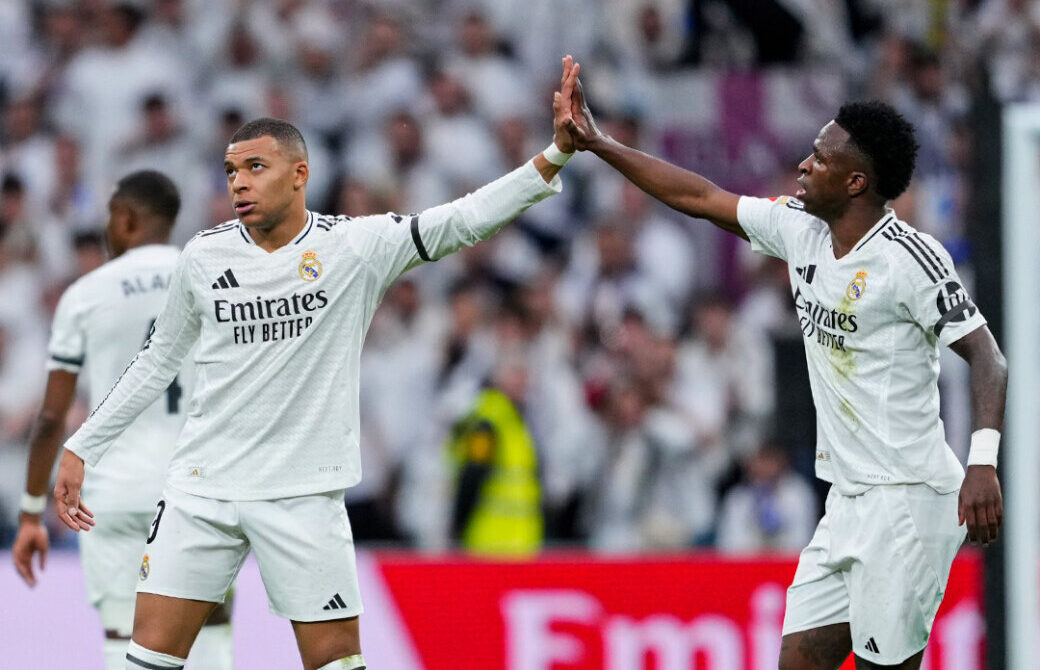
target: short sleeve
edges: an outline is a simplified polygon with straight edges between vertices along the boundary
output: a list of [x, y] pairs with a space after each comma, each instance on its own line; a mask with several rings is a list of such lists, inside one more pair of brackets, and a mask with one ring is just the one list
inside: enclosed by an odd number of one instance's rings
[[968, 293], [953, 264], [951, 257], [942, 246], [930, 236], [915, 232], [901, 237], [899, 252], [895, 257], [896, 266], [893, 271], [903, 280], [899, 283], [900, 294], [899, 300], [914, 322], [940, 343], [947, 346], [987, 323]]
[[793, 241], [798, 234], [814, 225], [817, 220], [811, 215], [805, 213], [801, 202], [789, 196], [782, 196], [774, 198], [758, 198], [743, 196], [738, 201], [737, 216], [738, 222], [747, 235], [755, 252], [773, 256], [786, 261], [794, 246]]
[[64, 292], [55, 311], [48, 351], [47, 371], [62, 370], [77, 374], [81, 371], [85, 358], [86, 338], [82, 325], [82, 316], [83, 304], [79, 297], [78, 284], [73, 284]]

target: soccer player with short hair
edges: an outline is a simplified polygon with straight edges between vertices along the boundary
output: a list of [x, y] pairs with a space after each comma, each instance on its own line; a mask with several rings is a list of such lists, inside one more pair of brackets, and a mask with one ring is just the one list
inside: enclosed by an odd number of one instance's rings
[[[551, 146], [518, 169], [460, 199], [413, 215], [329, 216], [307, 210], [305, 198], [309, 170], [306, 145], [299, 131], [286, 121], [264, 118], [247, 123], [232, 136], [223, 162], [236, 219], [198, 234], [185, 246], [174, 271], [167, 303], [147, 344], [80, 430], [67, 442], [54, 494], [60, 517], [73, 529], [89, 530], [89, 513], [79, 500], [84, 463], [97, 464], [109, 443], [167, 386], [193, 344], [197, 384], [188, 406], [188, 419], [174, 453], [141, 568], [135, 623], [125, 668], [180, 668], [199, 627], [222, 597], [251, 549], [256, 554], [272, 611], [291, 620], [305, 669], [363, 669], [357, 616], [362, 612], [351, 533], [342, 492], [360, 480], [358, 388], [360, 354], [366, 330], [386, 289], [402, 272], [488, 238], [530, 206], [562, 189], [557, 173], [573, 150], [568, 133], [556, 126]], [[569, 98], [573, 80], [564, 80], [555, 104]]]
[[[807, 357], [817, 418], [816, 476], [832, 483], [823, 518], [802, 557], [788, 595], [779, 665], [781, 670], [835, 670], [854, 652], [857, 668], [919, 668], [952, 563], [966, 533], [969, 540], [984, 545], [996, 539], [1002, 520], [1002, 500], [995, 467], [1006, 396], [1007, 365], [981, 314], [968, 295], [948, 253], [935, 239], [908, 226], [886, 205], [909, 186], [917, 150], [913, 127], [889, 106], [878, 102], [846, 104], [819, 132], [810, 155], [800, 163], [797, 197], [755, 198], [730, 194], [698, 175], [619, 144], [598, 130], [577, 81], [568, 107], [557, 105], [555, 124], [567, 127], [577, 149], [592, 151], [649, 194], [682, 213], [704, 219], [751, 242], [753, 250], [786, 260]], [[974, 429], [966, 474], [945, 440], [937, 385], [939, 344], [948, 346], [970, 363]], [[565, 60], [566, 77], [580, 66]]]
[[[160, 172], [144, 170], [120, 178], [109, 201], [106, 233], [112, 260], [74, 282], [60, 298], [53, 322], [45, 397], [31, 437], [26, 489], [12, 555], [18, 572], [31, 587], [36, 583], [32, 557], [38, 554], [42, 571], [49, 548], [48, 533], [41, 521], [50, 475], [65, 433], [66, 416], [75, 396], [77, 381], [85, 365], [91, 403], [99, 402], [146, 340], [164, 302], [179, 250], [168, 243], [181, 203], [174, 183]], [[187, 400], [192, 388], [191, 369], [182, 369], [110, 446], [105, 461], [90, 469], [86, 493], [97, 516], [97, 527], [79, 540], [89, 602], [98, 610], [105, 633], [104, 654], [106, 670], [122, 670], [132, 627], [140, 562], [156, 504], [162, 491], [167, 464], [186, 417]], [[227, 610], [222, 606], [213, 612], [193, 648], [192, 663], [201, 670], [232, 670], [232, 642]]]

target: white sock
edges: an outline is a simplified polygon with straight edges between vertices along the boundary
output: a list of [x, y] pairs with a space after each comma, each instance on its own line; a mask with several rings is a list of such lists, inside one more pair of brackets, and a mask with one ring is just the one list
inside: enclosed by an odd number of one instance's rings
[[318, 670], [366, 670], [366, 666], [363, 658], [361, 654], [354, 655], [333, 661], [317, 669]]
[[202, 627], [193, 645], [188, 658], [188, 670], [233, 670], [232, 635], [230, 622], [225, 624], [207, 625]]
[[105, 638], [103, 644], [104, 666], [105, 670], [124, 670], [126, 666], [126, 656], [129, 640], [125, 639], [113, 639]]
[[166, 669], [177, 670], [182, 670], [186, 659], [180, 658], [170, 655], [148, 650], [131, 640], [129, 643], [125, 659], [125, 670], [162, 670]]

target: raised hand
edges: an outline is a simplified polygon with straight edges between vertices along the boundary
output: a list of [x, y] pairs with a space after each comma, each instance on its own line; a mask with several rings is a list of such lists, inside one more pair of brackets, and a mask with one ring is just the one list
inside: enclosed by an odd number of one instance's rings
[[555, 92], [553, 98], [554, 124], [554, 142], [560, 150], [569, 153], [575, 151], [574, 142], [568, 129], [567, 125], [571, 118], [571, 99], [580, 66], [573, 62], [572, 56], [568, 55], [563, 60], [563, 73], [561, 79], [560, 91]]
[[585, 99], [582, 85], [578, 75], [581, 66], [568, 55], [564, 60], [564, 72], [560, 95], [565, 100], [570, 99], [570, 107], [568, 111], [556, 116], [562, 122], [577, 150], [588, 150], [595, 141], [603, 138], [603, 134], [596, 124]]
[[75, 531], [85, 530], [89, 531], [91, 526], [95, 525], [93, 513], [83, 505], [80, 494], [84, 477], [84, 461], [73, 452], [66, 450], [63, 454], [60, 463], [54, 493], [57, 512], [60, 519], [71, 529]]

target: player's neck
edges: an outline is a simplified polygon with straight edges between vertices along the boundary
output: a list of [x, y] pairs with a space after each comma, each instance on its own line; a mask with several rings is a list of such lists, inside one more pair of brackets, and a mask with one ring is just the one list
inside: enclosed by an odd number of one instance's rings
[[840, 259], [852, 251], [864, 236], [885, 214], [884, 205], [876, 207], [851, 208], [835, 220], [827, 222], [830, 229], [834, 258]]
[[246, 228], [248, 232], [257, 246], [270, 253], [288, 244], [297, 237], [307, 223], [308, 212], [301, 202], [298, 206], [293, 206], [285, 218], [269, 227], [262, 227], [256, 226]]

